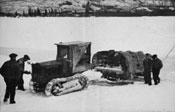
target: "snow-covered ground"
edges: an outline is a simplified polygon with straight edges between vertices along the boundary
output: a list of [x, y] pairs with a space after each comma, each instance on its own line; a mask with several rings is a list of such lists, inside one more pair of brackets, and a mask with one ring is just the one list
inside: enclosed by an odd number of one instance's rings
[[[161, 82], [158, 86], [154, 85], [150, 86], [146, 85], [142, 82], [135, 82], [134, 84], [119, 86], [109, 86], [95, 85], [91, 85], [86, 89], [81, 91], [68, 94], [60, 96], [56, 96], [46, 97], [43, 93], [39, 93], [33, 94], [29, 89], [29, 82], [32, 76], [28, 75], [24, 75], [25, 83], [25, 87], [27, 90], [23, 92], [23, 91], [16, 90], [16, 104], [12, 105], [8, 103], [3, 103], [3, 97], [5, 90], [5, 84], [2, 77], [0, 75], [0, 86], [1, 84], [0, 91], [0, 111], [3, 112], [59, 112], [108, 112], [117, 112], [115, 111], [122, 112], [174, 112], [175, 110], [175, 71], [173, 71], [173, 67], [175, 64], [174, 61], [168, 71], [166, 71], [166, 66], [162, 70], [160, 75], [161, 77]], [[89, 70], [89, 71], [84, 72], [84, 75], [88, 76], [90, 80], [96, 79], [100, 80], [101, 73]]]
[[[102, 50], [107, 50], [112, 49], [125, 51], [128, 50], [136, 51], [140, 50], [151, 53], [157, 53], [159, 57], [164, 58], [174, 43], [175, 29], [174, 25], [175, 25], [174, 17], [142, 17], [140, 18], [63, 18], [0, 18], [0, 46], [5, 47], [17, 48], [42, 49], [55, 50], [54, 53], [45, 52], [45, 54], [38, 51], [32, 53], [26, 50], [20, 53], [18, 58], [25, 54], [29, 54], [33, 61], [44, 61], [47, 59], [55, 59], [56, 55], [56, 47], [52, 44], [62, 41], [70, 41], [75, 40], [88, 41], [92, 41], [92, 55], [96, 52]], [[29, 87], [30, 75], [24, 75], [26, 92], [16, 90], [16, 104], [12, 105], [3, 102], [3, 98], [5, 91], [5, 84], [1, 75], [0, 78], [0, 112], [66, 112], [175, 112], [175, 58], [168, 58], [163, 60], [164, 66], [160, 74], [161, 82], [158, 86], [153, 85], [151, 86], [146, 85], [142, 82], [136, 82], [133, 84], [121, 86], [113, 86], [91, 85], [86, 89], [81, 91], [59, 96], [55, 96], [47, 97], [41, 93], [34, 94], [30, 92]], [[95, 79], [100, 79], [101, 74], [90, 70], [84, 73], [84, 74], [88, 76], [90, 80]], [[16, 52], [16, 49], [2, 54], [2, 50], [0, 48], [0, 66], [5, 61], [9, 59], [8, 54], [11, 52]], [[173, 56], [175, 55], [174, 51], [169, 55]]]

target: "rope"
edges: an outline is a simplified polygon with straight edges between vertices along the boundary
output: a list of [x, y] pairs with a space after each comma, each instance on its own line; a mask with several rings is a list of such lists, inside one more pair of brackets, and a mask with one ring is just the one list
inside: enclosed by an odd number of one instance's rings
[[169, 55], [174, 49], [175, 47], [175, 42], [173, 46], [174, 47], [172, 47], [165, 57], [164, 59], [166, 59]]

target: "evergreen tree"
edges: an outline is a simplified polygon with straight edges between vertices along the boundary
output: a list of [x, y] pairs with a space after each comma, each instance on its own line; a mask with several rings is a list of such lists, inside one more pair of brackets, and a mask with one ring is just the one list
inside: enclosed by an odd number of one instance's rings
[[18, 15], [17, 10], [14, 15], [16, 18]]
[[26, 16], [24, 9], [23, 12], [22, 16]]
[[48, 14], [47, 9], [45, 9], [44, 14], [44, 16], [47, 16]]
[[54, 12], [54, 16], [58, 15], [57, 14], [57, 10], [55, 8]]
[[39, 8], [37, 8], [37, 15], [40, 16], [41, 16], [41, 12]]
[[90, 2], [88, 0], [87, 3], [85, 7], [85, 16], [89, 16], [90, 4]]
[[54, 12], [53, 8], [51, 8], [50, 13], [52, 16], [54, 13]]
[[33, 14], [33, 16], [37, 16], [37, 9], [34, 9]]
[[33, 16], [33, 12], [30, 6], [28, 9], [28, 14], [29, 16]]

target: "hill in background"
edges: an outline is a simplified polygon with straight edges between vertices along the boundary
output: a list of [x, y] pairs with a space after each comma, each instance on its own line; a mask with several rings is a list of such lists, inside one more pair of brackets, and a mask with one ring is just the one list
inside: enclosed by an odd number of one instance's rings
[[3, 16], [165, 16], [169, 15], [170, 16], [175, 15], [175, 1], [173, 0], [1, 0], [0, 3], [0, 15]]

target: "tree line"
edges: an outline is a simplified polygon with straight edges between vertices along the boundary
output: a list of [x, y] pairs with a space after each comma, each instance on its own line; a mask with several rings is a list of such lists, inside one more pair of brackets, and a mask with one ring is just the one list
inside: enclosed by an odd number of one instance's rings
[[86, 2], [88, 3], [83, 7], [85, 9], [84, 12], [78, 12], [75, 10], [65, 11], [65, 10], [49, 8], [45, 9], [36, 8], [28, 7], [27, 11], [22, 10], [24, 11], [21, 12], [20, 10], [20, 13], [16, 11], [17, 12], [12, 12], [4, 13], [0, 12], [0, 16], [15, 17], [37, 17], [35, 16], [47, 17], [68, 16], [72, 17], [73, 16], [77, 16], [81, 17], [88, 16], [160, 16], [158, 15], [167, 16], [174, 16], [175, 14], [174, 9], [172, 10], [168, 8], [170, 7], [162, 7], [165, 9], [160, 10], [160, 8], [158, 7], [148, 7], [152, 10], [153, 10], [152, 12], [142, 11], [137, 10], [133, 13], [132, 13], [129, 11], [124, 12], [116, 11], [109, 11], [106, 9], [107, 10], [93, 11], [95, 10], [91, 9], [90, 2]]
[[9, 13], [11, 12], [7, 13], [4, 13], [0, 12], [0, 15], [3, 16], [13, 17], [22, 16], [26, 17], [30, 16], [28, 17], [42, 16], [56, 16], [61, 14], [61, 10], [58, 11], [57, 9], [53, 9], [53, 8], [41, 10], [40, 8], [34, 8], [28, 7], [28, 11], [26, 12], [23, 10], [22, 14], [20, 11], [20, 13], [17, 11], [13, 12]]
[[57, 9], [50, 8], [49, 10], [45, 9], [46, 10], [42, 11], [38, 8], [36, 9], [32, 9], [30, 6], [28, 9], [28, 14], [24, 14], [22, 15], [29, 16], [55, 16], [61, 13], [59, 12], [61, 11], [57, 11]]

